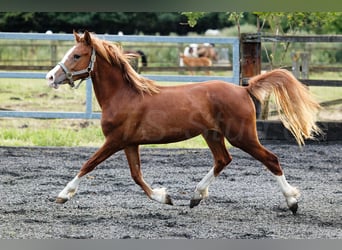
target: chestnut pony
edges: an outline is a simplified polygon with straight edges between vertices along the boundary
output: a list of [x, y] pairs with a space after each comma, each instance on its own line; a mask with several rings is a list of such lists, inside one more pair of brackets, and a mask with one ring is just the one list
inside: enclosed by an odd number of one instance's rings
[[[180, 57], [183, 61], [184, 65], [188, 67], [191, 75], [194, 75], [194, 71], [191, 70], [191, 68], [202, 67], [208, 67], [212, 66], [212, 62], [209, 58], [205, 57], [188, 57], [181, 53], [180, 56]], [[210, 75], [210, 71], [208, 70], [205, 71], [207, 75]]]
[[257, 137], [255, 108], [252, 100], [252, 96], [261, 101], [273, 90], [278, 105], [281, 118], [285, 125], [292, 133], [300, 145], [304, 143], [304, 139], [313, 137], [314, 133], [321, 132], [315, 123], [315, 113], [320, 107], [311, 97], [306, 87], [296, 80], [287, 70], [277, 69], [250, 79], [248, 88], [216, 80], [177, 86], [158, 86], [155, 82], [136, 73], [130, 65], [121, 48], [111, 43], [101, 40], [88, 32], [81, 35], [74, 32], [76, 43], [66, 54], [60, 63], [53, 68], [45, 77], [51, 87], [57, 88], [62, 84], [67, 83], [73, 86], [74, 81], [91, 77], [95, 94], [102, 111], [101, 125], [105, 139], [104, 144], [84, 164], [78, 173], [65, 187], [58, 195], [56, 202], [63, 203], [70, 199], [76, 192], [81, 180], [99, 164], [119, 150], [124, 150], [130, 169], [132, 178], [144, 191], [149, 198], [158, 202], [172, 205], [172, 200], [164, 188], [151, 188], [149, 184], [145, 182], [141, 171], [139, 149], [140, 144], [168, 143], [184, 140], [201, 134], [207, 143], [213, 155], [214, 161], [212, 168], [197, 185], [190, 202], [190, 208], [198, 205], [202, 199], [208, 197], [208, 187], [232, 159], [225, 146], [225, 138], [234, 146], [243, 150], [265, 165], [275, 177], [286, 200], [289, 209], [295, 214], [298, 206], [299, 191], [288, 183], [276, 155], [261, 145]]

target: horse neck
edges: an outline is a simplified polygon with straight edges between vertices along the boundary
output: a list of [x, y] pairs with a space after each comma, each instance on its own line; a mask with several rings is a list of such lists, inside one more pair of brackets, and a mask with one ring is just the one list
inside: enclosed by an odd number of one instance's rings
[[93, 88], [98, 102], [101, 108], [107, 103], [112, 100], [114, 96], [119, 96], [124, 93], [130, 91], [125, 81], [119, 68], [114, 67], [107, 63], [103, 58], [97, 57], [96, 62], [92, 76]]

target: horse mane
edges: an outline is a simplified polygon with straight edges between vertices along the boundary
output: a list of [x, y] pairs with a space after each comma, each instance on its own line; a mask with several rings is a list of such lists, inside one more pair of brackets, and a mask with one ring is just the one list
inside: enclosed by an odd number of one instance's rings
[[[132, 58], [132, 55], [125, 55], [122, 48], [119, 44], [114, 44], [104, 40], [100, 39], [91, 34], [91, 43], [98, 55], [105, 59], [110, 65], [114, 66], [119, 68], [122, 74], [123, 79], [136, 91], [142, 95], [147, 94], [151, 95], [159, 93], [159, 89], [153, 80], [144, 77], [138, 74], [132, 67], [129, 62], [129, 59]], [[81, 39], [80, 41], [86, 42]]]

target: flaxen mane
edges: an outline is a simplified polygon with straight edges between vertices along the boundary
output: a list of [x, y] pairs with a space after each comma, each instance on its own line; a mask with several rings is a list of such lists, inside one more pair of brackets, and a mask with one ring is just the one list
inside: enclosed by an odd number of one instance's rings
[[159, 89], [155, 82], [140, 75], [132, 68], [129, 62], [130, 56], [124, 54], [121, 46], [113, 44], [107, 41], [101, 40], [92, 35], [91, 37], [92, 45], [96, 51], [98, 55], [104, 58], [107, 62], [113, 66], [118, 67], [121, 71], [124, 79], [128, 84], [132, 86], [132, 88], [142, 95], [146, 93], [152, 95], [159, 92]]

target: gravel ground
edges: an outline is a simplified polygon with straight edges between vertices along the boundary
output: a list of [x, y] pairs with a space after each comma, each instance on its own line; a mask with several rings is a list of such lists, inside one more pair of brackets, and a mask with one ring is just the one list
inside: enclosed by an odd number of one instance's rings
[[166, 187], [174, 202], [174, 206], [163, 205], [148, 199], [143, 192], [131, 179], [128, 166], [124, 154], [119, 152], [100, 165], [81, 183], [77, 194], [73, 199], [62, 205], [54, 202], [57, 195], [78, 171], [81, 165], [97, 149], [93, 148], [33, 148], [0, 147], [0, 165], [1, 177], [0, 198], [0, 238], [31, 238], [38, 239], [53, 238], [100, 239], [141, 238], [145, 239], [168, 238], [192, 238], [250, 239], [285, 238], [294, 239], [301, 238], [310, 239], [315, 238], [342, 239], [342, 177], [341, 172], [342, 144], [330, 145], [326, 144], [308, 145], [301, 150], [295, 145], [281, 144], [265, 145], [279, 156], [281, 162], [289, 183], [300, 188], [302, 195], [299, 202], [299, 209], [295, 217], [290, 212], [274, 178], [261, 164], [239, 149], [234, 148], [230, 150], [234, 160], [223, 172], [209, 188], [210, 196], [197, 207], [190, 209], [189, 202], [196, 185], [211, 168], [212, 158], [208, 149], [172, 149], [142, 148], [142, 167], [146, 181], [154, 187]]

